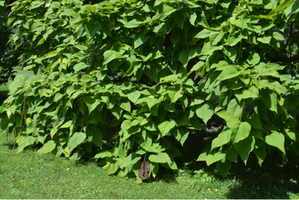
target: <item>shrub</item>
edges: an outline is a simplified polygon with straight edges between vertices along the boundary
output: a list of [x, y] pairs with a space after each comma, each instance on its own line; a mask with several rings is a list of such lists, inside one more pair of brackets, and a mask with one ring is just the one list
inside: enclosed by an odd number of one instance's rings
[[[107, 173], [126, 176], [132, 173], [145, 180], [148, 176], [156, 177], [160, 167], [177, 170], [175, 158], [181, 156], [181, 152], [166, 138], [171, 135], [183, 146], [191, 131], [205, 130], [213, 117], [220, 117], [226, 122], [218, 131], [218, 135], [208, 140], [197, 161], [204, 161], [209, 165], [215, 163], [221, 175], [227, 174], [231, 166], [239, 157], [246, 163], [250, 154], [254, 154], [261, 165], [267, 154], [270, 146], [278, 148], [285, 157], [288, 150], [292, 149], [298, 152], [297, 132], [298, 126], [296, 115], [299, 102], [292, 101], [299, 95], [298, 79], [289, 75], [295, 72], [296, 55], [289, 56], [286, 52], [288, 33], [298, 34], [298, 30], [290, 27], [298, 23], [298, 3], [291, 0], [281, 1], [260, 0], [256, 1], [198, 0], [194, 1], [184, 0], [118, 1], [103, 1], [95, 4], [78, 0], [48, 1], [14, 1], [8, 24], [18, 28], [17, 32], [11, 39], [17, 44], [16, 49], [25, 48], [21, 61], [24, 70], [33, 70], [36, 74], [28, 79], [19, 74], [10, 85], [9, 97], [1, 107], [7, 114], [6, 119], [2, 120], [1, 129], [17, 133], [18, 153], [29, 147], [39, 147], [38, 153], [52, 153], [78, 159], [85, 155], [98, 159]], [[297, 46], [295, 40], [290, 43]], [[22, 47], [26, 40], [27, 47]]]

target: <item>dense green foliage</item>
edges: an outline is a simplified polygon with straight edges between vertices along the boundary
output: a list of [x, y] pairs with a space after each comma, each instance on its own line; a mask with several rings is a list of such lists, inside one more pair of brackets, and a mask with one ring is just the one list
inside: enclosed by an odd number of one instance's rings
[[37, 146], [39, 154], [52, 152], [74, 159], [78, 159], [85, 155], [98, 159], [107, 173], [125, 176], [133, 172], [138, 178], [138, 171], [147, 174], [146, 160], [149, 164], [149, 176], [156, 177], [160, 166], [177, 170], [175, 158], [182, 155], [169, 139], [171, 134], [182, 146], [191, 131], [206, 130], [213, 116], [218, 116], [226, 122], [218, 131], [218, 135], [207, 140], [206, 144], [197, 161], [204, 161], [209, 165], [215, 163], [221, 175], [225, 175], [239, 156], [246, 164], [250, 154], [255, 156], [261, 166], [272, 146], [278, 148], [286, 160], [288, 150], [295, 150], [298, 154], [298, 120], [297, 113], [299, 102], [295, 101], [299, 94], [299, 80], [295, 75], [298, 62], [298, 22], [299, 3], [292, 0], [265, 0], [249, 1], [209, 0], [183, 1], [179, 0], [125, 1], [119, 0], [105, 1], [95, 4], [78, 0], [48, 1], [14, 1], [8, 23], [18, 30], [10, 40], [16, 43], [15, 49], [22, 49], [21, 63], [25, 70], [33, 70], [36, 75], [28, 79], [19, 74], [10, 85], [10, 96], [0, 108], [8, 114], [1, 124], [1, 128], [16, 134], [20, 152], [25, 148]]
[[[8, 80], [13, 79], [14, 77], [14, 69], [19, 65], [19, 61], [18, 58], [22, 53], [22, 49], [14, 49], [15, 44], [12, 41], [11, 43], [7, 45], [7, 41], [8, 42], [10, 38], [16, 30], [15, 28], [9, 27], [5, 24], [7, 24], [8, 15], [10, 11], [10, 7], [8, 6], [12, 0], [7, 0], [3, 1], [0, 1], [0, 21], [1, 19], [0, 28], [0, 85], [7, 84]], [[0, 93], [0, 99], [1, 97], [2, 93]], [[1, 98], [0, 100], [1, 104], [2, 102]]]

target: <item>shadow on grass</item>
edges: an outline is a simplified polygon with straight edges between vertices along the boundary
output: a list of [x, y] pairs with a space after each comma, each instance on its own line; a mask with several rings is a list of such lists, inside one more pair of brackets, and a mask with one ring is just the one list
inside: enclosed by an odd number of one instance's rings
[[[289, 199], [294, 198], [289, 194], [297, 195], [298, 197], [299, 192], [299, 188], [297, 183], [299, 178], [299, 155], [289, 155], [289, 161], [285, 165], [281, 166], [282, 158], [278, 152], [273, 151], [265, 160], [262, 167], [255, 165], [245, 167], [244, 164], [236, 164], [232, 166], [231, 172], [228, 178], [232, 177], [236, 177], [239, 181], [239, 185], [228, 188], [229, 192], [227, 195], [228, 199], [244, 198], [249, 199]], [[249, 159], [248, 163], [253, 164], [258, 162], [253, 160], [251, 162]]]
[[17, 142], [16, 144], [14, 141], [15, 140], [13, 135], [8, 135], [1, 133], [2, 134], [1, 138], [2, 140], [0, 144], [2, 144], [0, 145], [8, 148], [6, 149], [13, 150], [18, 148]]

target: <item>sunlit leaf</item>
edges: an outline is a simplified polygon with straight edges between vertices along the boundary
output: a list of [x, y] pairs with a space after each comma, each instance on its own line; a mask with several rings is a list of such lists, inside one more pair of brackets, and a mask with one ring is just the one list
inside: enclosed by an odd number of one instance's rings
[[162, 123], [158, 125], [158, 127], [160, 131], [163, 136], [170, 132], [176, 125], [176, 122], [174, 121], [166, 121], [162, 122]]
[[284, 144], [285, 140], [285, 136], [281, 133], [276, 131], [272, 131], [272, 133], [271, 134], [266, 136], [265, 138], [265, 142], [270, 145], [275, 147], [282, 151], [282, 153], [286, 154], [285, 150], [285, 146]]

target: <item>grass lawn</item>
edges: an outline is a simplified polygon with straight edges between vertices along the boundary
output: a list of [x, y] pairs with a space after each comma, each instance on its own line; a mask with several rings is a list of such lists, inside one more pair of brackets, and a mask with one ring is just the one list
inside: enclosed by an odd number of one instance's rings
[[24, 198], [28, 199], [33, 198], [53, 199], [64, 198], [94, 198], [99, 199], [104, 198], [111, 199], [125, 198], [140, 199], [149, 198], [170, 199], [183, 199], [240, 198], [299, 198], [299, 188], [297, 184], [299, 172], [298, 166], [289, 166], [293, 169], [283, 168], [268, 169], [268, 172], [261, 170], [256, 171], [252, 170], [247, 171], [241, 166], [234, 166], [231, 173], [227, 178], [222, 178], [213, 173], [213, 168], [208, 169], [211, 172], [198, 171], [195, 173], [187, 169], [179, 172], [174, 176], [165, 174], [161, 176], [162, 178], [150, 180], [139, 185], [134, 178], [121, 178], [114, 176], [106, 177], [102, 169], [92, 162], [86, 162], [76, 163], [61, 157], [57, 157], [51, 154], [45, 155], [39, 155], [33, 150], [28, 150], [16, 155], [16, 149], [12, 150], [13, 144], [13, 135], [7, 136], [4, 134], [0, 134], [0, 199], [7, 199], [11, 198], [18, 199]]

